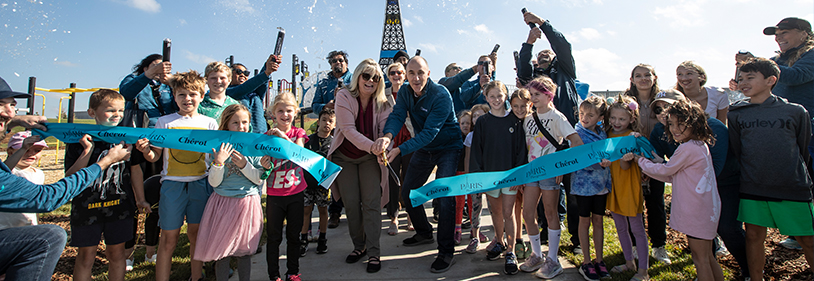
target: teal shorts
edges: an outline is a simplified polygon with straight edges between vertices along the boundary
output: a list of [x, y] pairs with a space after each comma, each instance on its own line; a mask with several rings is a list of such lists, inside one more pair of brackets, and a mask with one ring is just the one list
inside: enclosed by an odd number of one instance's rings
[[784, 201], [765, 201], [745, 199], [740, 199], [739, 213], [737, 219], [745, 223], [772, 228], [777, 228], [781, 234], [789, 236], [810, 236], [814, 235], [814, 228], [812, 227], [814, 210], [814, 205], [810, 202]]
[[165, 230], [172, 230], [180, 228], [183, 224], [185, 219], [188, 224], [199, 224], [201, 220], [205, 206], [213, 190], [206, 177], [190, 182], [180, 182], [169, 180], [164, 180], [161, 187], [159, 205], [159, 226]]

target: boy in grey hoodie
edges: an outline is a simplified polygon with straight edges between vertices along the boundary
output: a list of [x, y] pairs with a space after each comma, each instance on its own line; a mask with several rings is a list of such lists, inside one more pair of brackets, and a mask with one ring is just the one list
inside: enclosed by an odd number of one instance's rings
[[746, 224], [746, 250], [751, 280], [762, 280], [765, 261], [764, 249], [767, 227], [778, 228], [781, 234], [795, 236], [802, 247], [809, 266], [813, 269], [814, 245], [814, 209], [812, 205], [811, 180], [806, 169], [809, 158], [807, 148], [811, 135], [810, 115], [801, 105], [790, 103], [785, 99], [772, 94], [771, 90], [775, 85], [780, 74], [779, 68], [773, 61], [763, 58], [756, 58], [744, 64], [738, 77], [738, 87], [748, 98], [731, 106], [728, 114], [730, 147], [734, 156], [738, 158], [741, 170], [740, 205], [738, 219]]

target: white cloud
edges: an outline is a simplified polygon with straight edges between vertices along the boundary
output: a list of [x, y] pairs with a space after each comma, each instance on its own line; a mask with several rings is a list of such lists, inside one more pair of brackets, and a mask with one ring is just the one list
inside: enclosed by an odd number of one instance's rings
[[411, 21], [408, 19], [404, 19], [402, 22], [402, 26], [406, 28], [407, 27], [409, 27], [413, 25], [412, 21]]
[[150, 13], [157, 13], [161, 10], [161, 5], [154, 0], [125, 0], [125, 4], [134, 8]]
[[579, 80], [591, 84], [593, 91], [609, 89], [614, 90], [623, 89], [627, 87], [626, 81], [628, 81], [624, 71], [618, 70], [627, 68], [622, 65], [622, 60], [620, 56], [604, 48], [592, 48], [583, 50], [574, 50], [573, 55], [576, 63], [577, 75]]
[[475, 25], [474, 29], [480, 33], [484, 33], [489, 34], [493, 32], [485, 25], [485, 24]]
[[459, 35], [469, 35], [470, 33], [469, 31], [460, 29], [458, 29], [456, 30]]
[[413, 16], [413, 17], [417, 22], [422, 23], [423, 23], [423, 18], [419, 16]]
[[209, 63], [215, 61], [219, 61], [215, 59], [207, 56], [193, 53], [187, 50], [183, 50], [184, 56], [189, 60], [196, 63], [205, 65]]
[[675, 6], [657, 7], [653, 12], [657, 20], [658, 19], [664, 19], [670, 21], [669, 25], [674, 28], [689, 27], [697, 27], [706, 25], [706, 21], [702, 15], [702, 11], [705, 11], [704, 3], [707, 0], [681, 0]]
[[67, 61], [56, 61], [55, 59], [54, 64], [57, 65], [68, 67], [76, 67], [80, 65]]
[[617, 32], [615, 31], [610, 30], [606, 31], [608, 35], [612, 36], [616, 36], [617, 34]]
[[187, 21], [184, 19], [179, 19], [179, 24], [182, 25], [182, 26], [187, 24]]
[[582, 28], [579, 32], [580, 36], [588, 40], [592, 40], [597, 39], [602, 37], [602, 36], [596, 29], [590, 28]]
[[419, 46], [422, 50], [426, 50], [437, 54], [438, 52], [439, 46], [433, 45], [435, 44], [425, 43], [420, 43]]
[[248, 0], [223, 0], [219, 2], [228, 10], [232, 10], [237, 13], [253, 13], [256, 11], [255, 10], [249, 2]]

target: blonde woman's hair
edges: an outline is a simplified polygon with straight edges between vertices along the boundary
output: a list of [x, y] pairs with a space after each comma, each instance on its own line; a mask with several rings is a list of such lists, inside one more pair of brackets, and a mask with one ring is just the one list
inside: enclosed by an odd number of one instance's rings
[[[681, 63], [676, 69], [677, 72], [679, 67], [683, 67], [687, 69], [693, 70], [695, 71], [701, 76], [700, 81], [700, 86], [704, 86], [708, 78], [704, 69], [694, 61], [689, 60]], [[680, 92], [684, 93], [684, 89], [683, 88], [678, 81], [677, 83], [676, 81], [675, 89], [680, 91]]]
[[377, 76], [381, 77], [373, 94], [373, 99], [375, 102], [375, 110], [380, 113], [387, 101], [387, 98], [384, 93], [385, 85], [383, 73], [377, 62], [372, 59], [368, 58], [359, 63], [359, 64], [354, 71], [352, 78], [351, 84], [348, 88], [351, 96], [355, 98], [359, 96], [359, 89], [358, 84], [360, 80], [360, 76], [364, 73], [370, 74], [372, 76]]
[[237, 112], [241, 111], [245, 111], [250, 113], [248, 109], [245, 105], [239, 103], [237, 104], [233, 104], [226, 107], [222, 112], [218, 130], [228, 130], [228, 122]]

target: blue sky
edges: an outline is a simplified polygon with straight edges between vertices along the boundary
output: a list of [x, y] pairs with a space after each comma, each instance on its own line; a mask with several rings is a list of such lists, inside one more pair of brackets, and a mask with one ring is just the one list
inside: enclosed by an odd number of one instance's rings
[[[173, 40], [173, 71], [202, 70], [208, 62], [233, 56], [251, 69], [258, 68], [273, 50], [278, 25], [287, 31], [283, 53], [285, 63], [273, 79], [291, 78], [291, 55], [296, 54], [308, 64], [312, 73], [330, 68], [324, 56], [333, 49], [348, 51], [351, 71], [364, 58], [378, 59], [386, 1], [337, 1], [315, 0], [293, 1], [231, 0], [195, 1], [131, 0], [36, 1], [24, 0], [0, 0], [0, 74], [15, 90], [26, 91], [29, 76], [37, 76], [39, 88], [65, 88], [73, 81], [81, 88], [117, 87], [122, 78], [131, 72], [132, 66], [149, 54], [161, 52], [161, 41], [167, 37]], [[662, 88], [675, 84], [675, 67], [684, 60], [695, 60], [707, 70], [710, 85], [726, 87], [734, 72], [734, 54], [743, 48], [759, 56], [769, 57], [778, 49], [773, 37], [762, 35], [762, 28], [775, 24], [785, 17], [794, 16], [814, 21], [814, 0], [693, 0], [659, 1], [560, 0], [532, 1], [401, 0], [401, 8], [408, 54], [420, 49], [429, 62], [432, 80], [440, 78], [446, 65], [453, 62], [472, 67], [479, 55], [488, 53], [496, 42], [500, 44], [497, 79], [514, 84], [512, 51], [518, 50], [527, 37], [529, 28], [522, 22], [520, 9], [524, 7], [548, 20], [572, 43], [579, 79], [590, 84], [592, 90], [625, 90], [631, 71], [638, 62], [655, 66]], [[47, 93], [46, 116], [55, 117], [59, 94]], [[86, 108], [88, 93], [78, 95], [77, 111]], [[535, 45], [535, 52], [549, 47], [544, 39]]]

